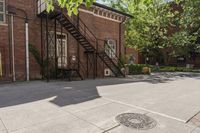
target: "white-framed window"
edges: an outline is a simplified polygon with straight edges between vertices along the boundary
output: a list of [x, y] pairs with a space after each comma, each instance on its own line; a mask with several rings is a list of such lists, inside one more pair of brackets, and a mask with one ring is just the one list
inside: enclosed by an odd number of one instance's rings
[[[57, 55], [57, 62], [58, 64], [57, 63], [58, 68], [65, 68], [67, 67], [68, 59], [67, 47], [68, 43], [68, 35], [64, 33], [58, 32], [56, 32], [56, 41], [57, 39], [56, 43], [57, 47], [56, 51]], [[54, 31], [50, 31], [48, 35], [48, 39], [49, 47], [48, 46], [49, 52], [49, 58], [50, 60], [54, 60], [55, 58], [55, 33]], [[47, 49], [47, 45], [46, 47], [47, 42], [46, 41], [45, 48], [46, 49]]]
[[5, 0], [0, 0], [0, 23], [6, 22], [5, 21]]
[[63, 34], [63, 36], [61, 33], [57, 33], [57, 51], [58, 63], [58, 67], [60, 68], [67, 67], [67, 60], [68, 62], [67, 58], [68, 60], [67, 53], [67, 34]]
[[116, 54], [117, 49], [116, 42], [116, 41], [112, 39], [108, 39], [107, 41], [106, 39], [105, 50], [105, 51], [110, 58], [114, 58]]

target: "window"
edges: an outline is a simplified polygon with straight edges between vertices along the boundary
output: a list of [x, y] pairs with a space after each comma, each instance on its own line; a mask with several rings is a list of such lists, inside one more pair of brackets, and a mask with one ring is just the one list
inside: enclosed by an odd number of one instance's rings
[[[66, 68], [67, 66], [67, 60], [68, 62], [67, 57], [68, 59], [67, 54], [67, 34], [63, 33], [62, 35], [60, 32], [57, 32], [56, 35], [56, 39], [57, 39], [56, 43], [57, 47], [56, 51], [57, 53], [57, 61], [58, 65], [57, 63], [58, 68]], [[48, 46], [49, 52], [49, 59], [54, 61], [55, 57], [55, 32], [51, 31], [53, 32], [49, 32], [48, 36], [48, 40], [49, 46], [48, 44], [49, 48]], [[47, 47], [45, 44], [45, 49], [47, 49]]]
[[105, 47], [105, 51], [110, 58], [114, 58], [116, 54], [116, 41], [111, 39], [110, 39], [106, 41]]
[[57, 51], [58, 65], [59, 68], [67, 67], [67, 35], [63, 34], [62, 36], [61, 33], [57, 33]]
[[5, 0], [0, 0], [0, 22], [5, 22]]

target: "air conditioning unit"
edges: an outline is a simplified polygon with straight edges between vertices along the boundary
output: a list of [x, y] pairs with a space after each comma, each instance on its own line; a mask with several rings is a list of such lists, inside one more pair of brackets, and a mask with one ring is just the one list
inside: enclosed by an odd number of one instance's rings
[[108, 77], [111, 76], [112, 76], [112, 71], [110, 69], [106, 68], [104, 71], [104, 76]]

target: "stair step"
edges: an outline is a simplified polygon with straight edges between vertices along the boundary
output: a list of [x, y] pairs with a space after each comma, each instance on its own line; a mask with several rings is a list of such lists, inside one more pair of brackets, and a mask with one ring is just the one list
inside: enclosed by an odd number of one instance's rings
[[86, 39], [82, 36], [81, 36], [74, 37], [78, 40], [79, 39]]
[[68, 31], [71, 33], [77, 33], [77, 31], [73, 30], [75, 31]]
[[94, 51], [94, 49], [84, 49], [87, 51]]
[[68, 29], [72, 27], [73, 26], [68, 25], [64, 26], [66, 25], [62, 25], [66, 28], [64, 29]]
[[68, 24], [72, 25], [70, 22], [66, 21], [65, 21], [61, 24]]
[[73, 38], [74, 37], [81, 36], [78, 32], [76, 33], [72, 33]]
[[82, 44], [89, 44], [89, 43], [85, 38], [85, 42], [84, 40], [79, 40], [77, 41], [82, 42]]
[[62, 17], [58, 18], [61, 22], [65, 22], [68, 21], [65, 17]]
[[84, 46], [85, 49], [94, 49], [92, 47], [88, 46], [86, 47]]
[[77, 38], [77, 40], [81, 41], [82, 40], [87, 40], [84, 38]]
[[67, 27], [71, 26], [72, 28], [73, 25], [67, 22], [66, 23], [62, 23], [63, 25]]
[[83, 45], [91, 45], [86, 41], [84, 42], [79, 42]]
[[[88, 36], [86, 36], [81, 34], [79, 30], [79, 29], [76, 28], [70, 20], [68, 20], [68, 17], [63, 16], [65, 15], [59, 15], [58, 17], [57, 15], [57, 20], [59, 21], [61, 25], [63, 25], [66, 30], [80, 43], [85, 50], [85, 53], [94, 53], [96, 50], [95, 49], [86, 37]], [[120, 70], [117, 66], [116, 62], [111, 58], [103, 51], [99, 53], [98, 54], [98, 55], [103, 61], [112, 71], [116, 76], [123, 76], [122, 72]]]
[[69, 28], [68, 27], [68, 31], [72, 31], [77, 30], [73, 27]]
[[93, 48], [89, 45], [81, 45], [85, 48]]

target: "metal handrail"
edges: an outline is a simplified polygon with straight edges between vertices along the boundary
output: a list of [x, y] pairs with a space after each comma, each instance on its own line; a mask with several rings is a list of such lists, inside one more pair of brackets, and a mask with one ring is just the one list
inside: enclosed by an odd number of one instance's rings
[[[108, 56], [109, 56], [105, 51], [105, 46], [109, 48], [111, 53], [113, 53], [111, 54], [115, 56], [114, 57], [110, 59], [115, 63], [116, 66], [118, 62], [119, 63], [122, 65], [123, 65], [119, 60], [119, 58], [116, 53], [117, 52], [114, 52], [112, 48], [107, 44], [104, 44], [104, 47], [100, 46], [98, 41], [99, 41], [95, 35], [94, 34], [83, 21], [83, 20], [79, 18], [79, 20], [78, 21], [74, 19], [72, 18], [74, 17], [69, 17], [68, 15], [62, 14], [63, 15], [73, 24], [75, 28], [77, 28], [82, 35], [87, 39], [96, 52], [97, 53], [103, 53], [107, 55]], [[55, 7], [57, 4], [58, 6], [57, 2], [54, 2]], [[94, 43], [95, 45], [95, 46], [93, 45]], [[40, 7], [42, 6], [41, 4]], [[44, 5], [44, 2], [43, 3]]]

